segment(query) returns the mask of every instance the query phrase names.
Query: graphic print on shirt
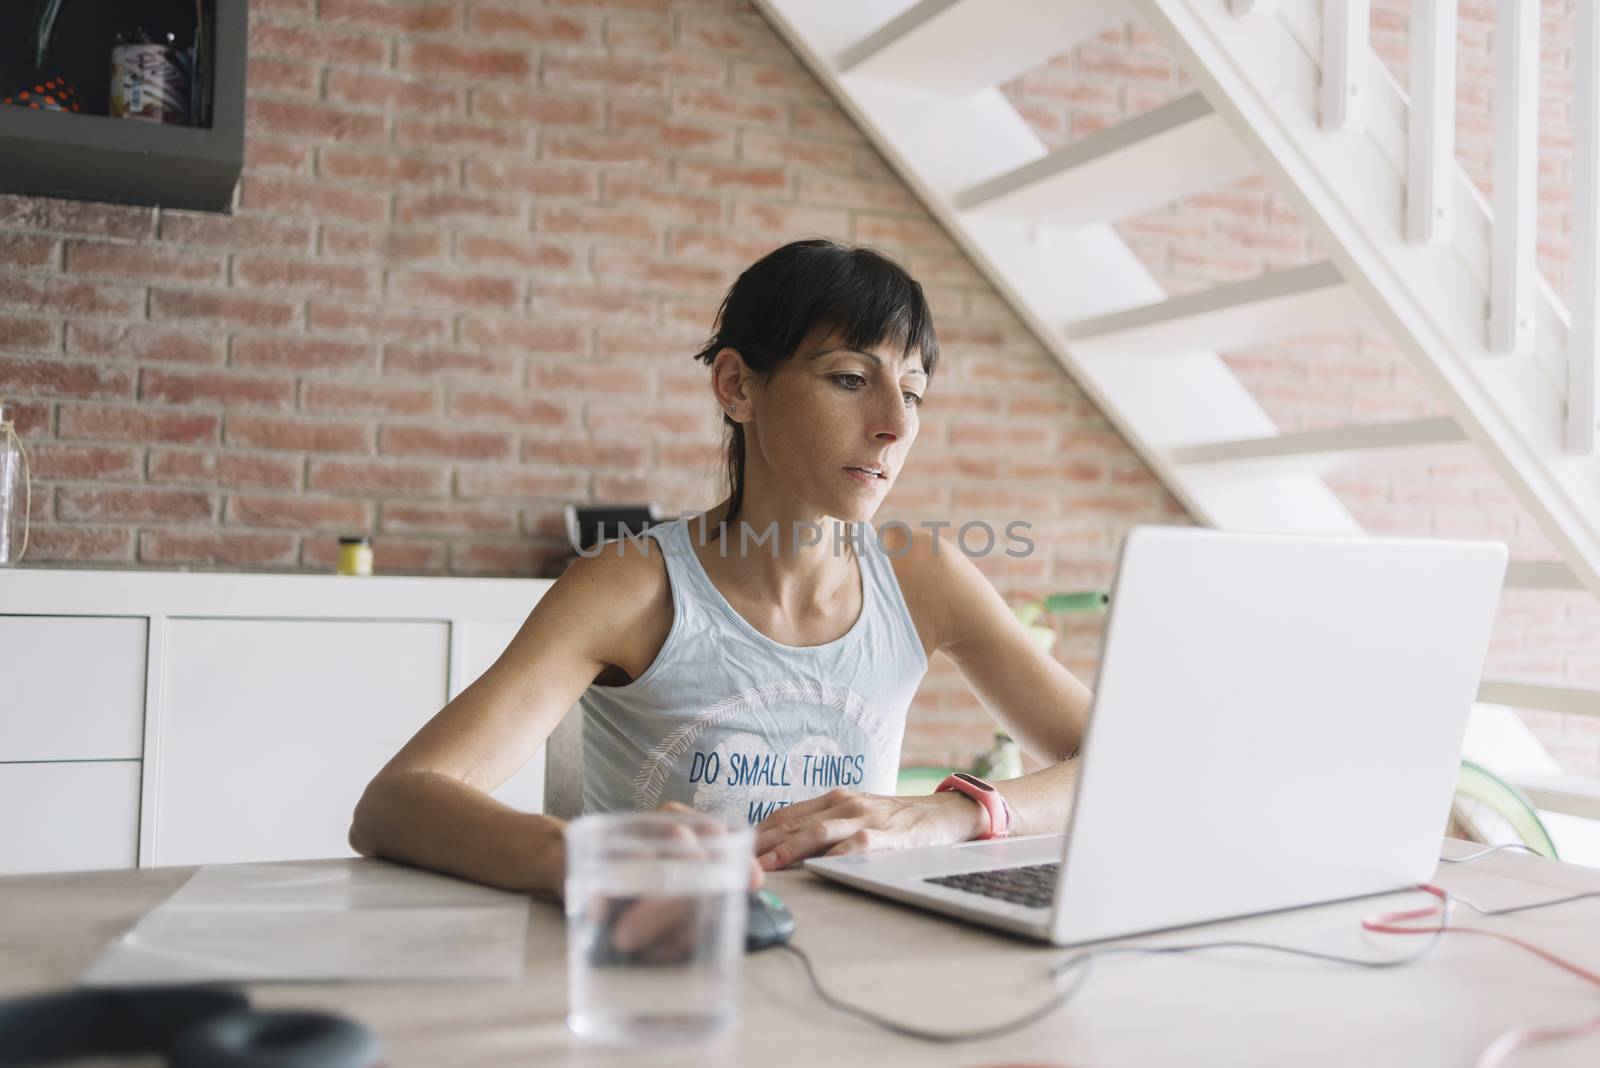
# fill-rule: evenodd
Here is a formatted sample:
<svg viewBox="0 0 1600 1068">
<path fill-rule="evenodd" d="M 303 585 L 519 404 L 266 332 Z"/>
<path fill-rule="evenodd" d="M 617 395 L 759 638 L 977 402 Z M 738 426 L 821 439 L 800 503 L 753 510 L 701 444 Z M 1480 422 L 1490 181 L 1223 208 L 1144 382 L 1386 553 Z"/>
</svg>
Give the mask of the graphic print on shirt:
<svg viewBox="0 0 1600 1068">
<path fill-rule="evenodd" d="M 733 822 L 756 824 L 778 809 L 842 787 L 892 793 L 899 739 L 885 737 L 884 716 L 854 693 L 816 682 L 781 682 L 747 689 L 717 702 L 677 728 L 650 749 L 634 781 L 633 803 L 636 811 L 650 810 L 666 800 L 680 801 Z"/>
</svg>

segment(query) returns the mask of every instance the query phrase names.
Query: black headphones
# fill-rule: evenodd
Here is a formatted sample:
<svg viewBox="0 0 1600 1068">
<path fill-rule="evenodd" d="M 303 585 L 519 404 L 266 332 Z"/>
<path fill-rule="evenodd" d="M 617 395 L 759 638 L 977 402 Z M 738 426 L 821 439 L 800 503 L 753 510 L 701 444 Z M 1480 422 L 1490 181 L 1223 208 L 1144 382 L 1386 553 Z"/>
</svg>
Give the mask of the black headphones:
<svg viewBox="0 0 1600 1068">
<path fill-rule="evenodd" d="M 382 1049 L 372 1031 L 348 1018 L 329 1013 L 290 1010 L 254 1011 L 244 993 L 216 986 L 177 986 L 82 988 L 0 1002 L 0 1068 L 43 1064 L 90 1056 L 166 1055 L 169 1068 L 381 1068 Z"/>
</svg>

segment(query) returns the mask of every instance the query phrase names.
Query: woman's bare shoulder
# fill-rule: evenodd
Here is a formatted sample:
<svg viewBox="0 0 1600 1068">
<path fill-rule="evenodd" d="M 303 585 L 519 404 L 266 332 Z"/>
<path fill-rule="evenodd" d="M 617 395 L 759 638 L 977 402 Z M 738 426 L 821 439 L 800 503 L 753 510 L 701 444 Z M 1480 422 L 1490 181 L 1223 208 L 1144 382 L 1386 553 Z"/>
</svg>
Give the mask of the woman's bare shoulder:
<svg viewBox="0 0 1600 1068">
<path fill-rule="evenodd" d="M 578 558 L 557 582 L 573 586 L 572 595 L 583 599 L 589 609 L 604 613 L 607 619 L 604 661 L 608 664 L 596 681 L 606 685 L 617 685 L 638 677 L 653 660 L 669 633 L 673 614 L 670 586 L 661 542 L 641 535 L 608 542 L 593 555 Z"/>
<path fill-rule="evenodd" d="M 608 593 L 630 592 L 639 593 L 658 584 L 664 587 L 667 581 L 662 545 L 654 539 L 637 535 L 612 540 L 575 559 L 558 581 L 565 582 L 572 579 L 585 586 L 601 587 Z"/>
</svg>

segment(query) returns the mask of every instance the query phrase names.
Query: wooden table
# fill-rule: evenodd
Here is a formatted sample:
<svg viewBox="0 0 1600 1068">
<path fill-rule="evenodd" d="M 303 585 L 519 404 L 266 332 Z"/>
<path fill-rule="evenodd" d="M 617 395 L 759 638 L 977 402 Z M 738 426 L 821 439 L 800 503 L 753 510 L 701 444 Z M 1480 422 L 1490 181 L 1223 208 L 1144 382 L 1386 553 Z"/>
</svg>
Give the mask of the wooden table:
<svg viewBox="0 0 1600 1068">
<path fill-rule="evenodd" d="M 1471 1066 L 1486 1044 L 1512 1026 L 1571 1024 L 1600 1015 L 1600 991 L 1499 940 L 1452 934 L 1418 965 L 1378 972 L 1238 949 L 1178 957 L 1103 959 L 1073 1002 L 1018 1034 L 982 1043 L 934 1045 L 894 1036 L 820 1005 L 794 956 L 774 950 L 746 957 L 742 1011 L 735 1031 L 711 1042 L 645 1054 L 584 1046 L 565 1030 L 564 920 L 555 905 L 532 903 L 525 977 L 519 984 L 260 985 L 250 991 L 261 1007 L 320 1007 L 349 1014 L 377 1029 L 395 1067 L 648 1065 L 703 1067 L 981 1066 L 1004 1062 L 1058 1065 L 1342 1065 Z M 769 885 L 786 899 L 797 919 L 796 943 L 809 951 L 830 990 L 895 1017 L 937 1027 L 975 1026 L 1008 1017 L 1051 996 L 1046 970 L 1072 952 L 1022 942 L 868 897 L 795 871 L 774 874 Z M 178 888 L 194 869 L 172 868 L 0 878 L 0 996 L 30 993 L 70 984 L 107 943 Z M 1411 952 L 1421 939 L 1362 935 L 1359 917 L 1431 901 L 1413 892 L 1198 928 L 1129 942 L 1173 944 L 1237 936 L 1373 957 Z M 1442 865 L 1438 883 L 1493 908 L 1600 888 L 1600 871 L 1503 852 L 1462 867 Z M 1480 920 L 1463 908 L 1456 921 L 1521 936 L 1600 970 L 1600 898 L 1504 919 Z M 1600 1063 L 1600 1037 L 1533 1048 L 1512 1058 L 1515 1068 Z M 1475 848 L 1447 840 L 1447 856 Z M 1182 874 L 1174 872 L 1173 893 L 1182 893 Z"/>
</svg>

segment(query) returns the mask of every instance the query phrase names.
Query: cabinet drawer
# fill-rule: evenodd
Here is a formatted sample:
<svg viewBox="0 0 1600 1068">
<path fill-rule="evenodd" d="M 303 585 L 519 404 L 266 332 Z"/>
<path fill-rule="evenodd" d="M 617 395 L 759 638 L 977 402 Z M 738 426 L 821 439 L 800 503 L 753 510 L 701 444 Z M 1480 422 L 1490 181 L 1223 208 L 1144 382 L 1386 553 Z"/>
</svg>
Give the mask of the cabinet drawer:
<svg viewBox="0 0 1600 1068">
<path fill-rule="evenodd" d="M 142 755 L 148 621 L 144 617 L 0 616 L 0 762 L 25 761 L 138 760 Z"/>
<path fill-rule="evenodd" d="M 134 761 L 0 764 L 0 874 L 10 874 L 136 867 L 137 862 L 141 763 Z"/>
</svg>

